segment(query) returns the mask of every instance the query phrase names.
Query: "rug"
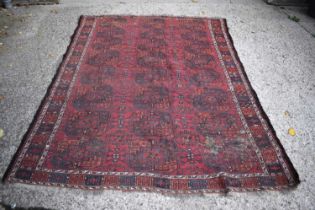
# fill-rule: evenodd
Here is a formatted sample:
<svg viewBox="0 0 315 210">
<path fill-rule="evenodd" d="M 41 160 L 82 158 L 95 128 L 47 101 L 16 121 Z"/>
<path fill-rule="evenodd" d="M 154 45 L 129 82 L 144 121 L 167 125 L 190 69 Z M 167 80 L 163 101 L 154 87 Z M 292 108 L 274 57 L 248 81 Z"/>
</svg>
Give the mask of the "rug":
<svg viewBox="0 0 315 210">
<path fill-rule="evenodd" d="M 299 182 L 297 174 L 285 153 L 258 101 L 251 87 L 231 41 L 225 19 L 217 19 L 182 17 L 95 16 L 82 16 L 78 27 L 64 59 L 34 120 L 8 172 L 6 180 L 12 182 L 89 189 L 102 189 L 138 190 L 178 193 L 219 192 L 270 189 L 282 189 L 295 186 Z"/>
</svg>

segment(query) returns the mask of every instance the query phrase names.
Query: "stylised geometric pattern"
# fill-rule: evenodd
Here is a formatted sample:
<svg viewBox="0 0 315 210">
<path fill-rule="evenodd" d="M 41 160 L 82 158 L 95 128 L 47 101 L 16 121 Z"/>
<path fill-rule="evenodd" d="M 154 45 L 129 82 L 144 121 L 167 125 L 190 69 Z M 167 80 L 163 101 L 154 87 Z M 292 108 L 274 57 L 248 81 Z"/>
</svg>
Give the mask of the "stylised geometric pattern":
<svg viewBox="0 0 315 210">
<path fill-rule="evenodd" d="M 8 174 L 7 181 L 16 182 L 94 189 L 104 188 L 119 189 L 151 190 L 176 193 L 235 191 L 270 189 L 281 189 L 298 184 L 297 175 L 274 133 L 255 96 L 231 42 L 224 19 L 191 18 L 187 17 L 87 16 L 83 16 L 65 58 L 27 135 Z"/>
</svg>

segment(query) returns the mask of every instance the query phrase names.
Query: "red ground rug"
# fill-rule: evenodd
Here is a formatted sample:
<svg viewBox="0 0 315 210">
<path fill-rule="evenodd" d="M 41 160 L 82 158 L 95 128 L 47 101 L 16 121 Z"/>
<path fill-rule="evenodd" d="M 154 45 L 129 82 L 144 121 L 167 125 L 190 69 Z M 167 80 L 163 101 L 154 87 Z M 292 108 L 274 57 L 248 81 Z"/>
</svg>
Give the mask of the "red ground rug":
<svg viewBox="0 0 315 210">
<path fill-rule="evenodd" d="M 238 191 L 268 189 L 281 189 L 296 185 L 299 181 L 296 173 L 259 104 L 254 92 L 251 87 L 228 34 L 226 21 L 222 19 L 171 17 L 103 16 L 83 16 L 68 51 L 30 128 L 7 174 L 7 181 L 91 189 L 101 189 L 143 190 L 180 193 Z"/>
</svg>

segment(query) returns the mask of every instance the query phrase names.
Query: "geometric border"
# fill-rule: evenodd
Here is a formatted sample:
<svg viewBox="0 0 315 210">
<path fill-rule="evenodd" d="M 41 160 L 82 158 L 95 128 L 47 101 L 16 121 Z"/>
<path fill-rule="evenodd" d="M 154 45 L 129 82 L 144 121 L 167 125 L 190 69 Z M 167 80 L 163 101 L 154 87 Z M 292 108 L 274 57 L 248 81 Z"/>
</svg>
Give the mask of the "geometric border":
<svg viewBox="0 0 315 210">
<path fill-rule="evenodd" d="M 280 141 L 276 135 L 275 131 L 272 126 L 270 122 L 268 117 L 264 111 L 260 103 L 256 93 L 252 87 L 237 53 L 233 44 L 231 35 L 229 34 L 226 19 L 220 19 L 221 26 L 224 31 L 224 36 L 232 55 L 233 59 L 237 66 L 237 68 L 249 95 L 253 105 L 265 131 L 267 132 L 269 139 L 273 146 L 285 172 L 290 184 L 295 185 L 299 183 L 298 175 L 292 164 L 283 147 L 282 146 Z"/>
</svg>

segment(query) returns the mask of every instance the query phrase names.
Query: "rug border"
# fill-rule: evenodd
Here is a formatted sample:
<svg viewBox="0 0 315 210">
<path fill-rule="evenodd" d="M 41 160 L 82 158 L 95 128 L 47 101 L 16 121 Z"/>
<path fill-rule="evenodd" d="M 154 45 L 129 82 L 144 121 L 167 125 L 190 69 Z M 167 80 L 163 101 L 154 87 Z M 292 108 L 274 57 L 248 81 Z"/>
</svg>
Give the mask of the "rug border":
<svg viewBox="0 0 315 210">
<path fill-rule="evenodd" d="M 83 16 L 80 16 L 76 27 L 73 33 L 70 37 L 70 41 L 68 44 L 66 51 L 63 55 L 60 63 L 57 68 L 53 77 L 48 87 L 47 88 L 43 98 L 40 103 L 39 107 L 38 107 L 28 128 L 26 132 L 23 136 L 18 148 L 12 158 L 10 163 L 7 167 L 7 169 L 4 174 L 1 181 L 5 183 L 10 182 L 9 179 L 11 174 L 13 170 L 16 166 L 17 161 L 20 156 L 23 149 L 27 141 L 30 134 L 34 128 L 37 121 L 41 113 L 43 108 L 48 101 L 49 97 L 51 94 L 51 92 L 57 81 L 57 79 L 61 72 L 63 65 L 65 65 L 67 61 L 66 60 L 70 53 L 72 48 L 76 41 L 75 38 L 77 36 L 78 32 L 81 27 L 83 21 L 87 16 L 81 15 Z"/>
<path fill-rule="evenodd" d="M 59 189 L 65 188 L 70 189 L 80 189 L 89 191 L 104 190 L 117 190 L 123 192 L 135 192 L 146 193 L 144 192 L 153 193 L 159 193 L 169 195 L 178 195 L 197 194 L 214 193 L 219 194 L 223 194 L 225 195 L 231 192 L 239 193 L 244 192 L 251 192 L 255 193 L 267 191 L 275 191 L 288 192 L 292 191 L 297 188 L 297 185 L 283 185 L 274 187 L 270 187 L 264 186 L 255 188 L 243 187 L 242 188 L 238 187 L 231 187 L 227 186 L 226 188 L 214 189 L 200 189 L 194 190 L 190 189 L 186 190 L 176 190 L 160 188 L 156 187 L 133 186 L 108 186 L 104 185 L 87 187 L 89 186 L 68 184 L 52 183 L 45 182 L 23 181 L 16 179 L 15 182 L 9 182 L 15 184 L 26 184 L 30 185 L 35 186 L 53 187 Z M 225 177 L 220 177 L 223 178 Z"/>
<path fill-rule="evenodd" d="M 234 54 L 236 60 L 245 79 L 245 83 L 248 85 L 250 93 L 253 97 L 256 105 L 278 147 L 292 177 L 292 182 L 285 185 L 271 187 L 263 186 L 258 188 L 232 187 L 225 186 L 227 187 L 224 189 L 220 189 L 184 190 L 172 190 L 153 187 L 144 187 L 138 186 L 134 187 L 110 186 L 105 186 L 103 185 L 96 187 L 81 186 L 75 185 L 44 182 L 24 181 L 13 178 L 16 183 L 25 183 L 37 185 L 68 187 L 90 190 L 105 189 L 113 189 L 125 191 L 139 191 L 158 192 L 176 194 L 181 194 L 185 193 L 189 194 L 194 193 L 200 194 L 201 193 L 226 193 L 230 191 L 238 192 L 251 191 L 272 190 L 283 190 L 292 189 L 299 184 L 299 177 L 291 161 L 287 155 L 267 115 L 264 111 L 260 103 L 257 95 L 251 84 L 236 50 L 231 36 L 228 29 L 226 18 L 214 17 L 181 16 L 163 15 L 121 15 L 99 15 L 95 16 L 91 15 L 81 15 L 76 28 L 73 34 L 70 38 L 70 42 L 65 53 L 62 58 L 62 62 L 58 66 L 57 70 L 48 87 L 44 97 L 39 106 L 28 129 L 23 137 L 21 142 L 6 171 L 2 179 L 4 183 L 12 182 L 13 180 L 9 179 L 13 170 L 16 166 L 17 160 L 20 156 L 23 149 L 27 141 L 29 135 L 32 131 L 36 123 L 44 105 L 46 104 L 51 93 L 51 89 L 55 86 L 57 79 L 61 72 L 63 66 L 66 62 L 66 58 L 69 56 L 72 47 L 76 42 L 75 38 L 81 26 L 84 19 L 94 17 L 94 18 L 101 17 L 160 17 L 183 18 L 188 18 L 212 20 L 222 20 L 224 28 L 221 29 L 225 31 L 228 38 L 227 42 L 231 45 L 231 49 Z M 222 176 L 223 180 L 224 176 Z"/>
<path fill-rule="evenodd" d="M 291 176 L 292 176 L 292 186 L 297 185 L 300 183 L 299 175 L 298 174 L 292 163 L 285 150 L 279 138 L 277 137 L 275 129 L 274 129 L 268 116 L 264 110 L 259 100 L 258 96 L 256 92 L 252 86 L 243 64 L 241 61 L 237 51 L 236 50 L 231 34 L 230 34 L 226 19 L 222 19 L 225 32 L 227 36 L 229 41 L 236 60 L 238 63 L 245 80 L 244 82 L 247 83 L 250 93 L 254 99 L 255 100 L 255 104 L 257 107 L 271 134 L 273 139 L 277 145 L 287 166 Z"/>
</svg>

